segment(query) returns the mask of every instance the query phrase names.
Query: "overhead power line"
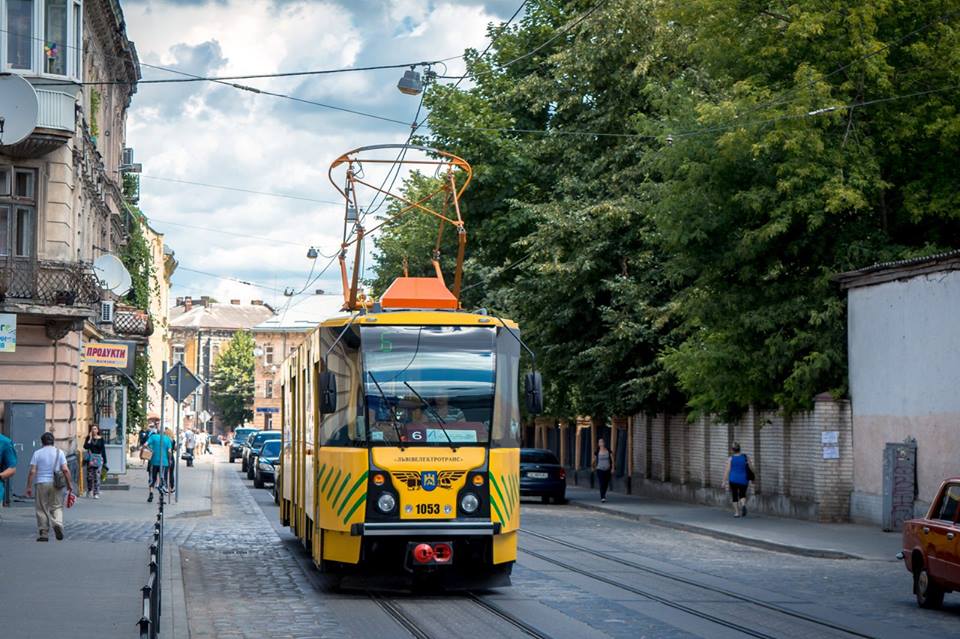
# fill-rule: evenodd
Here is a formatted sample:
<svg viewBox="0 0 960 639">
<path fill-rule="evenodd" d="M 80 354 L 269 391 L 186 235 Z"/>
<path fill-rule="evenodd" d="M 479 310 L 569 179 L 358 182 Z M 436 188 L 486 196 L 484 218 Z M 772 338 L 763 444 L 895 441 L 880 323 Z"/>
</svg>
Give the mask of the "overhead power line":
<svg viewBox="0 0 960 639">
<path fill-rule="evenodd" d="M 215 273 L 189 268 L 182 265 L 178 265 L 177 270 L 189 272 L 227 281 L 231 281 L 252 287 L 279 293 L 283 293 L 284 291 L 275 287 L 262 284 L 234 277 L 220 275 Z"/>
<path fill-rule="evenodd" d="M 342 206 L 343 202 L 324 200 L 289 194 L 275 192 L 261 191 L 225 185 L 221 185 L 157 176 L 149 174 L 141 174 L 140 177 L 152 180 L 183 184 L 207 188 L 224 190 L 259 195 L 325 204 Z"/>
</svg>

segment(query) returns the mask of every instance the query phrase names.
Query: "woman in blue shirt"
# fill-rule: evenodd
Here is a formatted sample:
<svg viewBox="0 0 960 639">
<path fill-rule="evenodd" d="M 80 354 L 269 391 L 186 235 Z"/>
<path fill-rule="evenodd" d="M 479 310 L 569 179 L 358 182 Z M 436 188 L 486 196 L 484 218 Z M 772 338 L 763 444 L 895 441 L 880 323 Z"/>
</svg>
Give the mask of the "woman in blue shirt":
<svg viewBox="0 0 960 639">
<path fill-rule="evenodd" d="M 731 448 L 732 455 L 727 460 L 724 476 L 724 488 L 730 488 L 735 517 L 747 516 L 746 504 L 747 490 L 752 473 L 747 456 L 741 453 L 739 442 L 734 442 Z"/>
</svg>

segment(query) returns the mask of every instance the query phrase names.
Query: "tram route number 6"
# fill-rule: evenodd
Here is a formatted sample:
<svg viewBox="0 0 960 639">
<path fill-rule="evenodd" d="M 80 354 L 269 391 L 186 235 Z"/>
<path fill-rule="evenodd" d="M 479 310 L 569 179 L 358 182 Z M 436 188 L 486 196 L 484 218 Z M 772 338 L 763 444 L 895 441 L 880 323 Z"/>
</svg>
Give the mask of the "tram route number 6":
<svg viewBox="0 0 960 639">
<path fill-rule="evenodd" d="M 436 515 L 440 514 L 440 508 L 439 504 L 417 504 L 416 509 L 417 513 L 423 515 Z"/>
</svg>

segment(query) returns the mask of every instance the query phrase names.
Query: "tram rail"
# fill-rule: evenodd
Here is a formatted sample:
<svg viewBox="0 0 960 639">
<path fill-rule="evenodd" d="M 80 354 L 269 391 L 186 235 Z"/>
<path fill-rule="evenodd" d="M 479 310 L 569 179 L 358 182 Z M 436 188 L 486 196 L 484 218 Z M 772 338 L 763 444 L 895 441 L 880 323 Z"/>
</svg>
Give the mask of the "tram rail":
<svg viewBox="0 0 960 639">
<path fill-rule="evenodd" d="M 872 639 L 873 635 L 829 621 L 716 586 L 705 584 L 661 570 L 647 566 L 561 539 L 522 528 L 523 533 L 643 572 L 717 594 L 824 628 L 832 630 L 848 636 Z M 560 567 L 629 592 L 646 597 L 671 608 L 680 610 L 709 621 L 760 639 L 775 639 L 778 635 L 771 635 L 675 601 L 653 592 L 632 586 L 586 570 L 521 546 L 519 551 Z"/>
</svg>

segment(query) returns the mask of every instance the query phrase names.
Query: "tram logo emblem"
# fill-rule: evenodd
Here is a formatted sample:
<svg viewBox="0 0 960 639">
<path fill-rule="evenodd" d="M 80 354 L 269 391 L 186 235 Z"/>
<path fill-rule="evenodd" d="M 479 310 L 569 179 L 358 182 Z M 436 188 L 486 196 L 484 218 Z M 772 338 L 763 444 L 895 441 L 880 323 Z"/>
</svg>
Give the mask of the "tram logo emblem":
<svg viewBox="0 0 960 639">
<path fill-rule="evenodd" d="M 425 471 L 421 473 L 421 486 L 426 491 L 432 491 L 437 487 L 438 481 L 438 473 L 435 471 Z"/>
<path fill-rule="evenodd" d="M 391 474 L 397 481 L 406 485 L 408 489 L 415 490 L 419 490 L 432 491 L 437 488 L 447 489 L 451 489 L 454 483 L 458 481 L 467 471 L 396 471 Z"/>
</svg>

